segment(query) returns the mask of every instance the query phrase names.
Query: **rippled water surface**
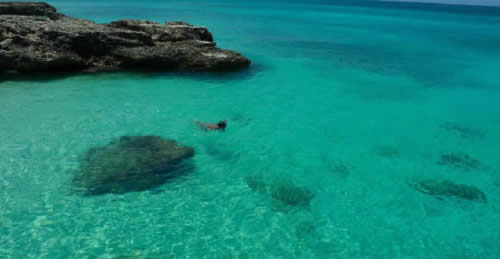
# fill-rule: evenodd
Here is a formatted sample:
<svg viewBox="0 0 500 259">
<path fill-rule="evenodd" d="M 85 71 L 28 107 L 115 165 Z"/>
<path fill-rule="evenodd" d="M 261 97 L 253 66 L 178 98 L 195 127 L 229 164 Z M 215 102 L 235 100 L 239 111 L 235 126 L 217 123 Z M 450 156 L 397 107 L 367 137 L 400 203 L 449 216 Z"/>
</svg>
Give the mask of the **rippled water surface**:
<svg viewBox="0 0 500 259">
<path fill-rule="evenodd" d="M 59 1 L 48 1 L 66 14 L 104 22 L 122 18 L 146 19 L 158 21 L 179 20 L 209 27 L 219 46 L 240 51 L 253 60 L 250 70 L 230 74 L 118 73 L 56 77 L 1 77 L 0 85 L 0 258 L 331 258 L 498 258 L 500 254 L 500 70 L 500 10 L 441 6 L 437 12 L 427 6 L 384 4 L 333 4 L 329 1 Z M 124 135 L 159 135 L 193 147 L 196 152 L 190 172 L 150 191 L 84 196 L 71 192 L 71 182 L 81 156 L 88 150 Z M 422 180 L 442 181 L 473 187 L 485 195 L 486 201 L 467 199 L 467 193 L 450 190 L 444 195 L 419 184 Z M 228 129 L 223 133 L 199 131 L 192 120 L 215 121 L 224 118 L 228 120 Z"/>
</svg>

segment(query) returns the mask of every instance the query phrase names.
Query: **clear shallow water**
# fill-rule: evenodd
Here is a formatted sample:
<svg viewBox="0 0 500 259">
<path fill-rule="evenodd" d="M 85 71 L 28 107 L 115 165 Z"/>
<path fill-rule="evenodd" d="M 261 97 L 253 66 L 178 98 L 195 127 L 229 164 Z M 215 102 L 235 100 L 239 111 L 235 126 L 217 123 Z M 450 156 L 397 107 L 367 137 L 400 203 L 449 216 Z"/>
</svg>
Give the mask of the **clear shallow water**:
<svg viewBox="0 0 500 259">
<path fill-rule="evenodd" d="M 0 89 L 0 258 L 113 258 L 118 256 L 165 258 L 255 258 L 259 257 L 304 258 L 497 258 L 500 253 L 500 160 L 500 87 L 498 80 L 500 31 L 498 13 L 440 8 L 440 13 L 423 8 L 401 8 L 388 5 L 335 5 L 324 2 L 255 2 L 249 3 L 184 1 L 104 2 L 51 1 L 61 12 L 102 22 L 123 18 L 181 20 L 209 27 L 221 47 L 239 50 L 254 61 L 251 70 L 227 75 L 140 74 L 122 73 L 71 76 L 58 78 L 2 78 Z M 116 136 L 154 134 L 175 139 L 196 149 L 193 172 L 151 191 L 84 197 L 71 194 L 70 183 L 80 155 L 93 146 L 105 144 Z M 276 178 L 289 180 L 315 193 L 309 208 L 278 209 L 271 196 L 251 190 L 244 179 L 249 175 L 262 177 L 269 185 Z M 436 199 L 411 189 L 407 183 L 418 179 L 444 179 L 477 187 L 487 195 L 488 203 Z M 441 154 L 464 153 L 480 161 L 483 167 L 468 171 L 437 164 Z M 228 118 L 230 128 L 223 134 L 201 132 L 192 124 L 195 118 L 206 121 Z M 465 134 L 459 128 L 480 134 Z"/>
</svg>

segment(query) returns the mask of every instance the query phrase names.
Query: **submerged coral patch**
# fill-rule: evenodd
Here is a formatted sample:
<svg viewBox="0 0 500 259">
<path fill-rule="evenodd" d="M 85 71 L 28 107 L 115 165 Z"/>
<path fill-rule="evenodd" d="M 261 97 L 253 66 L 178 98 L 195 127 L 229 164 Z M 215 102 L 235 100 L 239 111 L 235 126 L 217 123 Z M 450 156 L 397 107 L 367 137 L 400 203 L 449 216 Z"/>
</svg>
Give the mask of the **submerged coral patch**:
<svg viewBox="0 0 500 259">
<path fill-rule="evenodd" d="M 293 208 L 302 208 L 309 209 L 311 200 L 315 198 L 315 194 L 307 188 L 298 186 L 289 179 L 274 179 L 270 184 L 266 183 L 262 177 L 255 175 L 252 175 L 245 177 L 245 181 L 252 190 L 271 197 L 274 209 L 281 211 L 287 211 Z"/>
<path fill-rule="evenodd" d="M 480 168 L 481 164 L 478 160 L 473 158 L 466 154 L 452 153 L 448 153 L 450 154 L 445 154 L 441 155 L 439 160 L 436 164 L 458 168 L 465 170 L 471 170 Z"/>
<path fill-rule="evenodd" d="M 485 136 L 484 132 L 480 130 L 467 127 L 457 123 L 448 122 L 441 124 L 441 127 L 447 131 L 456 133 L 460 135 L 461 137 L 466 138 L 481 138 Z"/>
<path fill-rule="evenodd" d="M 270 193 L 273 200 L 277 202 L 276 206 L 282 205 L 286 207 L 298 207 L 309 208 L 311 201 L 316 195 L 306 188 L 300 187 L 295 184 L 290 180 L 276 179 L 270 187 Z"/>
<path fill-rule="evenodd" d="M 174 140 L 167 139 L 157 136 L 124 136 L 116 140 L 113 140 L 106 145 L 92 148 L 81 158 L 80 163 L 72 182 L 73 186 L 87 194 L 122 193 L 133 191 L 143 191 L 161 185 L 171 178 L 189 170 L 190 166 L 183 166 L 181 162 L 194 156 L 194 149 L 180 145 Z"/>
<path fill-rule="evenodd" d="M 447 180 L 425 180 L 415 183 L 410 183 L 409 185 L 416 190 L 423 193 L 431 196 L 438 199 L 451 198 L 481 202 L 486 203 L 487 201 L 486 195 L 480 190 L 473 186 L 461 184 L 457 184 Z"/>
</svg>

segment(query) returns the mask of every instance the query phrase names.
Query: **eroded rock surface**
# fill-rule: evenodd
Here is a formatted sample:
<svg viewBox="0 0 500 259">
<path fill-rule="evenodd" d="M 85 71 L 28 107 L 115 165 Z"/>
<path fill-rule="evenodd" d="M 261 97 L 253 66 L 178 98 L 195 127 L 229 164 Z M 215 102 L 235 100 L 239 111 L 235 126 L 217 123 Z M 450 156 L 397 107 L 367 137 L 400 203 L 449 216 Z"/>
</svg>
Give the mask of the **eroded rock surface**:
<svg viewBox="0 0 500 259">
<path fill-rule="evenodd" d="M 122 69 L 142 69 L 164 71 L 229 71 L 249 67 L 250 60 L 236 52 L 217 48 L 211 33 L 205 27 L 198 27 L 182 22 L 167 22 L 163 24 L 151 21 L 133 20 L 121 20 L 105 24 L 97 24 L 88 20 L 72 18 L 57 12 L 55 8 L 45 3 L 2 2 L 0 6 L 0 71 L 34 72 L 87 71 L 106 71 Z"/>
<path fill-rule="evenodd" d="M 194 156 L 194 151 L 192 148 L 183 146 L 179 144 L 174 140 L 164 139 L 158 136 L 124 136 L 103 146 L 91 148 L 82 158 L 78 169 L 72 181 L 73 186 L 78 190 L 86 194 L 123 193 L 131 191 L 141 191 L 156 187 L 166 182 L 167 180 L 184 172 L 181 166 L 181 162 Z"/>
</svg>

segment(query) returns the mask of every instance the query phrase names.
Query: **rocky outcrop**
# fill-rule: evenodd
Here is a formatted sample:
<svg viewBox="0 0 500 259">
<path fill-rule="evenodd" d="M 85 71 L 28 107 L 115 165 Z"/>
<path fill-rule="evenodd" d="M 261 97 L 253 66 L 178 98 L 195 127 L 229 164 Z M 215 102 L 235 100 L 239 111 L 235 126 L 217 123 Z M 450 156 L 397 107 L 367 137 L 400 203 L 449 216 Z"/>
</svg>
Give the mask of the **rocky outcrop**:
<svg viewBox="0 0 500 259">
<path fill-rule="evenodd" d="M 156 187 L 164 183 L 169 179 L 182 173 L 184 168 L 180 166 L 182 161 L 190 158 L 194 156 L 194 151 L 192 148 L 179 145 L 175 140 L 164 139 L 158 136 L 124 136 L 119 139 L 114 140 L 104 146 L 91 148 L 82 158 L 72 182 L 76 190 L 82 193 L 87 194 L 122 193 L 133 191 L 141 191 Z"/>
<path fill-rule="evenodd" d="M 150 21 L 132 20 L 123 20 L 112 22 L 108 24 L 97 24 L 88 20 L 72 18 L 58 13 L 55 8 L 45 3 L 27 3 L 5 2 L 0 4 L 0 71 L 36 72 L 51 71 L 105 71 L 123 69 L 152 69 L 160 71 L 229 71 L 248 67 L 250 63 L 248 59 L 236 52 L 217 48 L 211 34 L 206 28 L 198 27 L 182 22 L 169 22 L 162 24 Z"/>
<path fill-rule="evenodd" d="M 58 18 L 57 9 L 51 6 L 46 3 L 40 2 L 0 2 L 0 14 L 20 15 L 27 16 L 46 16 L 52 18 Z"/>
</svg>

